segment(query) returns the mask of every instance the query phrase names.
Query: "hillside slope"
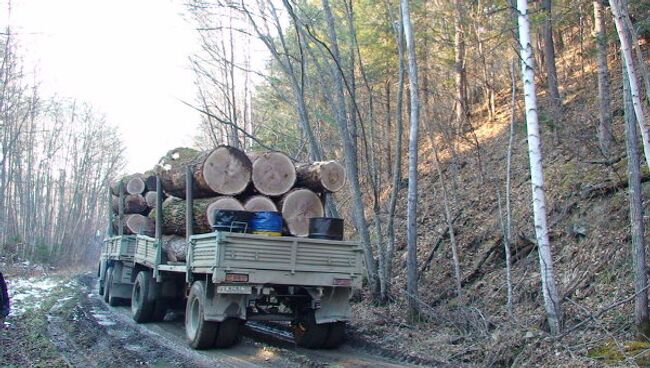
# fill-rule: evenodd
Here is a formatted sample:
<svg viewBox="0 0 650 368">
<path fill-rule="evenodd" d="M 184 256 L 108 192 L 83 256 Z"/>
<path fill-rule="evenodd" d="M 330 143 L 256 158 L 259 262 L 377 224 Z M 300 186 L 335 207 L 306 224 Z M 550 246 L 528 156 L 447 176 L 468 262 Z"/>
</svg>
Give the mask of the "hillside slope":
<svg viewBox="0 0 650 368">
<path fill-rule="evenodd" d="M 633 339 L 633 304 L 623 300 L 634 294 L 631 280 L 625 147 L 622 111 L 622 85 L 620 60 L 612 42 L 609 63 L 613 101 L 615 146 L 613 156 L 619 161 L 606 165 L 597 143 L 598 105 L 595 57 L 581 53 L 578 44 L 568 44 L 557 56 L 564 106 L 563 120 L 554 123 L 547 117 L 544 80 L 538 81 L 543 137 L 548 219 L 558 285 L 562 296 L 566 329 L 574 331 L 554 340 L 546 333 L 539 272 L 539 263 L 534 241 L 525 121 L 522 115 L 523 96 L 518 91 L 514 131 L 512 166 L 512 193 L 514 314 L 510 317 L 506 310 L 505 263 L 500 215 L 505 203 L 506 156 L 509 138 L 510 91 L 501 91 L 496 121 L 481 118 L 485 112 L 475 110 L 473 119 L 478 147 L 469 133 L 466 142 L 458 142 L 460 149 L 455 166 L 450 159 L 441 163 L 452 193 L 452 211 L 461 264 L 463 299 L 456 298 L 453 266 L 439 181 L 429 139 L 422 140 L 419 197 L 419 268 L 432 258 L 419 279 L 424 321 L 410 326 L 404 318 L 405 304 L 403 300 L 406 280 L 405 253 L 406 189 L 401 191 L 397 216 L 399 250 L 395 258 L 396 281 L 394 287 L 396 302 L 386 307 L 354 306 L 359 320 L 356 329 L 377 339 L 380 343 L 416 355 L 430 356 L 434 351 L 437 358 L 454 364 L 489 365 L 600 365 L 604 359 L 623 364 L 636 360 L 641 365 L 650 362 L 650 354 L 643 353 L 650 345 L 625 343 Z M 645 199 L 650 196 L 650 185 L 643 185 Z M 644 181 L 650 179 L 644 166 Z M 595 321 L 584 323 L 596 314 Z M 558 128 L 557 140 L 553 128 Z"/>
</svg>

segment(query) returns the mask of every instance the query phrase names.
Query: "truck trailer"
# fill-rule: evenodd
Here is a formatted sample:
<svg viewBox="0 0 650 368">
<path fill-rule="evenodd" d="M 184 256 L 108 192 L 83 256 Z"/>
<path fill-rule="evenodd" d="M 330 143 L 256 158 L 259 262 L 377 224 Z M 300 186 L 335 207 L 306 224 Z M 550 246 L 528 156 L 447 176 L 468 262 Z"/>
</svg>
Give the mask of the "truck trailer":
<svg viewBox="0 0 650 368">
<path fill-rule="evenodd" d="M 130 304 L 134 322 L 142 323 L 163 321 L 169 308 L 184 308 L 186 335 L 190 346 L 195 349 L 222 348 L 231 346 L 239 340 L 241 326 L 248 321 L 290 321 L 296 345 L 308 348 L 334 348 L 343 343 L 346 325 L 351 315 L 350 300 L 353 290 L 361 287 L 363 272 L 362 250 L 358 242 L 306 238 L 287 236 L 272 236 L 224 231 L 192 235 L 192 177 L 187 170 L 187 256 L 185 262 L 170 262 L 164 256 L 162 237 L 162 191 L 160 177 L 157 178 L 156 231 L 154 237 L 143 235 L 123 235 L 121 225 L 115 235 L 110 227 L 102 248 L 98 269 L 99 293 L 109 305 Z M 123 206 L 119 207 L 120 222 L 123 216 Z"/>
</svg>

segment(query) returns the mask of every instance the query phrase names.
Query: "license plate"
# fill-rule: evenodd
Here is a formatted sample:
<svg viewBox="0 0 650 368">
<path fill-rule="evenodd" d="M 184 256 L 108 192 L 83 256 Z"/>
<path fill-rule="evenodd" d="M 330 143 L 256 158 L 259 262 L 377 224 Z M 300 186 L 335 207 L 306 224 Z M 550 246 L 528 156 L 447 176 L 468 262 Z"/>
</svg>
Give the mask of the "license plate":
<svg viewBox="0 0 650 368">
<path fill-rule="evenodd" d="M 217 293 L 222 294 L 252 294 L 252 286 L 240 285 L 220 285 L 218 286 L 217 287 Z"/>
</svg>

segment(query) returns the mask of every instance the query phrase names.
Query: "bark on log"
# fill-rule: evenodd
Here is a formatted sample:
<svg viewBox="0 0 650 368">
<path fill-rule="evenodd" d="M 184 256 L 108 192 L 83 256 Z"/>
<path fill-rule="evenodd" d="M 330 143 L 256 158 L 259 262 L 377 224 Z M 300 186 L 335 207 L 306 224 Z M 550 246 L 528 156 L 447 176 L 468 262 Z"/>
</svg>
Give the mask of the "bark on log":
<svg viewBox="0 0 650 368">
<path fill-rule="evenodd" d="M 244 210 L 252 212 L 266 211 L 270 211 L 277 212 L 278 211 L 277 207 L 273 200 L 265 196 L 261 195 L 255 195 L 250 197 L 245 201 L 244 206 Z"/>
<path fill-rule="evenodd" d="M 335 161 L 322 161 L 309 164 L 300 165 L 296 168 L 297 176 L 297 183 L 299 186 L 306 187 L 317 192 L 324 192 L 322 191 L 335 192 L 340 191 L 344 186 L 346 182 L 345 169 L 341 164 Z"/>
<path fill-rule="evenodd" d="M 149 208 L 145 199 L 142 195 L 138 194 L 129 194 L 124 196 L 124 214 L 145 214 L 148 212 Z M 115 214 L 119 214 L 119 196 L 112 196 L 112 209 Z"/>
<path fill-rule="evenodd" d="M 173 262 L 182 262 L 186 261 L 187 251 L 187 245 L 185 237 L 180 236 L 176 235 L 164 235 L 162 239 L 163 243 L 163 251 L 166 256 L 168 261 Z"/>
<path fill-rule="evenodd" d="M 193 230 L 194 234 L 208 233 L 212 231 L 213 212 L 219 209 L 228 209 L 243 210 L 241 203 L 232 197 L 226 196 L 218 197 L 195 199 L 193 202 Z M 176 197 L 169 197 L 162 203 L 163 211 L 163 219 L 162 230 L 164 235 L 179 235 L 184 236 L 186 233 L 185 221 L 186 211 L 186 201 Z M 156 211 L 154 208 L 149 215 L 150 219 L 155 219 Z"/>
<path fill-rule="evenodd" d="M 322 202 L 319 196 L 309 189 L 295 189 L 284 195 L 280 204 L 282 215 L 290 233 L 295 236 L 306 237 L 309 233 L 309 219 L 315 217 L 321 217 L 325 214 Z"/>
<path fill-rule="evenodd" d="M 189 163 L 192 168 L 194 180 L 194 198 L 202 198 L 212 196 L 216 194 L 229 195 L 241 194 L 249 184 L 251 176 L 252 165 L 246 154 L 239 150 L 228 146 L 221 146 L 211 151 L 203 152 Z M 186 170 L 185 165 L 178 167 L 172 167 L 167 170 L 161 170 L 160 174 L 163 187 L 166 193 L 181 198 L 185 198 Z"/>
<path fill-rule="evenodd" d="M 153 170 L 149 170 L 144 173 L 145 179 L 144 178 L 146 189 L 146 191 L 156 191 L 156 174 Z"/>
<path fill-rule="evenodd" d="M 167 152 L 159 161 L 154 172 L 154 174 L 160 173 L 162 171 L 168 171 L 174 169 L 182 169 L 194 160 L 201 152 L 197 150 L 191 148 L 183 147 L 177 147 Z M 154 185 L 151 189 L 150 187 L 149 190 L 155 190 L 155 182 Z"/>
<path fill-rule="evenodd" d="M 141 234 L 149 236 L 154 236 L 155 230 L 154 221 L 147 217 L 139 214 L 129 214 L 124 216 L 124 235 L 130 235 Z M 119 218 L 114 218 L 113 225 L 114 229 L 118 232 L 119 224 Z"/>
<path fill-rule="evenodd" d="M 270 196 L 279 196 L 285 194 L 295 185 L 296 179 L 296 170 L 294 165 L 290 158 L 285 154 L 280 152 L 265 152 L 261 153 L 249 154 L 249 156 L 254 158 L 252 165 L 252 181 L 255 188 L 259 193 Z"/>
</svg>

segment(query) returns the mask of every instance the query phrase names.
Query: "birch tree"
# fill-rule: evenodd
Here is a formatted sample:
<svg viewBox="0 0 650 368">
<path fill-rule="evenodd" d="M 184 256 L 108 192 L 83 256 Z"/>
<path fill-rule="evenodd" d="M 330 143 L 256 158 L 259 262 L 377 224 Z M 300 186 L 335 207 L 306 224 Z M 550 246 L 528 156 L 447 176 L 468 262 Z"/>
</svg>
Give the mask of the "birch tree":
<svg viewBox="0 0 650 368">
<path fill-rule="evenodd" d="M 650 336 L 650 321 L 648 312 L 647 269 L 645 258 L 645 246 L 643 212 L 642 193 L 640 177 L 640 161 L 637 144 L 638 140 L 635 116 L 629 78 L 623 65 L 624 93 L 624 111 L 627 153 L 628 157 L 628 173 L 630 218 L 631 240 L 631 249 L 633 264 L 633 272 L 635 295 L 635 322 L 639 334 L 646 337 Z"/>
<path fill-rule="evenodd" d="M 541 138 L 538 117 L 535 78 L 534 60 L 530 35 L 530 26 L 527 0 L 517 0 L 517 4 L 522 75 L 525 100 L 525 108 L 528 136 L 528 144 L 531 178 L 534 221 L 540 266 L 540 270 L 545 309 L 549 326 L 552 334 L 558 334 L 561 330 L 561 314 L 560 301 L 555 283 L 553 262 L 548 234 L 545 203 L 544 180 L 542 165 Z"/>
<path fill-rule="evenodd" d="M 602 0 L 593 0 L 594 18 L 594 34 L 596 41 L 597 48 L 598 82 L 600 117 L 598 131 L 599 144 L 602 152 L 609 159 L 610 147 L 612 143 L 612 122 L 610 88 L 610 82 L 608 73 L 607 54 L 607 41 L 606 37 L 603 5 Z"/>
<path fill-rule="evenodd" d="M 404 35 L 406 40 L 408 62 L 410 97 L 410 121 L 408 155 L 408 178 L 407 213 L 407 287 L 409 311 L 409 317 L 414 318 L 417 314 L 418 310 L 417 301 L 418 296 L 417 279 L 417 179 L 418 149 L 419 113 L 419 100 L 418 71 L 416 57 L 415 44 L 408 0 L 400 0 L 404 31 Z"/>
<path fill-rule="evenodd" d="M 620 0 L 610 0 L 610 6 L 621 45 L 621 51 L 626 69 L 627 79 L 629 82 L 631 101 L 641 135 L 646 163 L 650 168 L 650 134 L 645 121 L 645 117 L 639 93 L 638 79 L 632 55 L 632 50 L 628 27 L 628 22 L 624 19 L 627 14 L 626 5 Z"/>
</svg>

